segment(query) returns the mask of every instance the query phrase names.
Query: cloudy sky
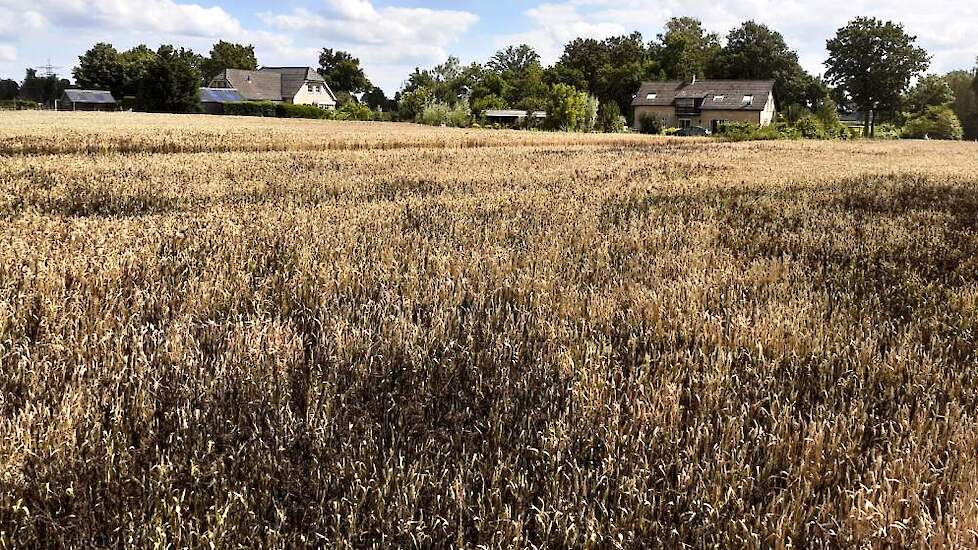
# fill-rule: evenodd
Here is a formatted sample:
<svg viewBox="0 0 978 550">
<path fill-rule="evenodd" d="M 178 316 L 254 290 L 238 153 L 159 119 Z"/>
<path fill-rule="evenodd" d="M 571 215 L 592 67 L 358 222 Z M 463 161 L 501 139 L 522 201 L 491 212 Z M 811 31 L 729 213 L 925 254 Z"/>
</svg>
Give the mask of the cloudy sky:
<svg viewBox="0 0 978 550">
<path fill-rule="evenodd" d="M 563 44 L 578 35 L 599 38 L 639 30 L 651 41 L 669 17 L 691 15 L 700 18 L 708 29 L 723 34 L 743 20 L 752 19 L 768 24 L 784 34 L 790 46 L 798 50 L 804 66 L 813 73 L 823 73 L 824 41 L 853 16 L 866 15 L 901 21 L 933 55 L 932 71 L 972 67 L 978 54 L 978 0 L 570 0 L 547 2 L 504 0 L 286 0 L 279 2 L 241 0 L 0 0 L 0 77 L 22 78 L 26 67 L 53 64 L 66 75 L 82 53 L 95 42 L 108 41 L 121 50 L 142 43 L 155 47 L 162 43 L 175 43 L 206 53 L 213 42 L 219 39 L 255 44 L 260 63 L 270 65 L 315 65 L 322 46 L 347 50 L 360 57 L 370 78 L 392 95 L 413 67 L 434 65 L 453 53 L 465 61 L 484 60 L 501 46 L 524 42 L 536 47 L 548 64 L 558 57 Z"/>
</svg>

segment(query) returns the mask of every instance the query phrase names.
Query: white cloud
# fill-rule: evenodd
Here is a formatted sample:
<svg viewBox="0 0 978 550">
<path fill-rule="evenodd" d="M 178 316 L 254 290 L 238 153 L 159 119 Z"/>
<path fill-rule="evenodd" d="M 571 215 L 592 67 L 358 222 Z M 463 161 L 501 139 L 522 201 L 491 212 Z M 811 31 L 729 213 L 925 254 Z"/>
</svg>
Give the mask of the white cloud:
<svg viewBox="0 0 978 550">
<path fill-rule="evenodd" d="M 114 30 L 161 33 L 171 35 L 215 37 L 239 34 L 242 30 L 239 22 L 220 7 L 204 7 L 198 4 L 176 2 L 172 0 L 101 0 L 97 2 L 86 0 L 35 0 L 29 4 L 30 9 L 26 9 L 26 3 L 12 0 L 0 0 L 0 9 L 7 5 L 7 11 L 19 11 L 21 20 L 24 24 L 39 26 L 49 23 L 60 28 L 96 29 L 101 31 Z"/>
<path fill-rule="evenodd" d="M 328 44 L 347 47 L 366 60 L 366 53 L 372 54 L 371 61 L 376 63 L 403 62 L 425 63 L 439 61 L 447 56 L 447 47 L 455 42 L 478 21 L 477 15 L 464 11 L 390 7 L 377 8 L 368 0 L 327 0 L 322 10 L 314 12 L 304 8 L 297 8 L 286 14 L 263 13 L 259 16 L 267 25 L 280 31 L 310 35 Z"/>
<path fill-rule="evenodd" d="M 318 9 L 296 8 L 286 13 L 263 13 L 258 15 L 262 22 L 279 33 L 297 37 L 297 42 L 316 45 L 313 53 L 304 57 L 314 62 L 318 57 L 318 48 L 327 47 L 348 51 L 359 58 L 369 78 L 390 93 L 396 89 L 414 66 L 425 66 L 441 62 L 449 56 L 449 47 L 458 42 L 479 20 L 478 16 L 467 11 L 396 7 L 392 6 L 376 7 L 371 0 L 325 0 Z"/>
<path fill-rule="evenodd" d="M 14 46 L 6 44 L 0 44 L 0 62 L 14 62 L 17 58 L 17 50 Z"/>
</svg>

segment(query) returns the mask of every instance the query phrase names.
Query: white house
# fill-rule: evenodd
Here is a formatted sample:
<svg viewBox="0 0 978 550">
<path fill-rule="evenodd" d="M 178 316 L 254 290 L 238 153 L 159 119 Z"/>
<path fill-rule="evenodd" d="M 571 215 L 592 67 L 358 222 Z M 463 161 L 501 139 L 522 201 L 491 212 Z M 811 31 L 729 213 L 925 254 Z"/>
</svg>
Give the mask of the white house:
<svg viewBox="0 0 978 550">
<path fill-rule="evenodd" d="M 335 109 L 337 101 L 335 95 L 323 78 L 311 67 L 264 67 L 257 71 L 230 69 L 221 72 L 210 83 L 210 88 L 235 88 L 246 101 L 268 101 L 317 106 L 326 109 Z"/>
</svg>

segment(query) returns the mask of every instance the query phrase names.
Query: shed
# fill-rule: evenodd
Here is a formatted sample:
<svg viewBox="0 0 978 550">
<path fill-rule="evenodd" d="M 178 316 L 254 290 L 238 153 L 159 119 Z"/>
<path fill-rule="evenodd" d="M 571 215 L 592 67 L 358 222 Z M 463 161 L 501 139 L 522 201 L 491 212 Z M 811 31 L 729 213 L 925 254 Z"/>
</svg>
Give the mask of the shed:
<svg viewBox="0 0 978 550">
<path fill-rule="evenodd" d="M 240 102 L 245 101 L 244 97 L 234 88 L 200 88 L 200 102 L 203 112 L 210 114 L 224 114 L 224 105 L 228 103 Z"/>
<path fill-rule="evenodd" d="M 489 109 L 485 111 L 484 115 L 488 124 L 498 124 L 510 126 L 515 126 L 521 124 L 529 116 L 537 120 L 541 120 L 546 118 L 546 113 L 543 111 L 535 111 L 531 113 L 524 110 Z"/>
<path fill-rule="evenodd" d="M 81 111 L 113 111 L 117 110 L 117 102 L 110 92 L 98 90 L 91 90 L 69 89 L 64 91 L 58 105 L 58 110 Z"/>
</svg>

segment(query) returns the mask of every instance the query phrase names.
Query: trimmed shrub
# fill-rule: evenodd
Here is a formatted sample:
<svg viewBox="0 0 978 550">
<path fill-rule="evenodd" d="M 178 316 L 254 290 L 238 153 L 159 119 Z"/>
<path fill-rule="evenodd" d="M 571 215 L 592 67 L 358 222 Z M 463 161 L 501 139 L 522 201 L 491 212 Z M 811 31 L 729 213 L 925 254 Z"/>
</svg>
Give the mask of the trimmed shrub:
<svg viewBox="0 0 978 550">
<path fill-rule="evenodd" d="M 317 106 L 309 105 L 299 105 L 283 103 L 276 105 L 276 116 L 283 118 L 327 119 L 334 118 L 334 111 L 327 110 Z"/>
<path fill-rule="evenodd" d="M 225 115 L 242 116 L 269 117 L 276 117 L 277 113 L 276 104 L 265 101 L 247 101 L 243 102 L 225 103 L 224 108 Z"/>
</svg>

